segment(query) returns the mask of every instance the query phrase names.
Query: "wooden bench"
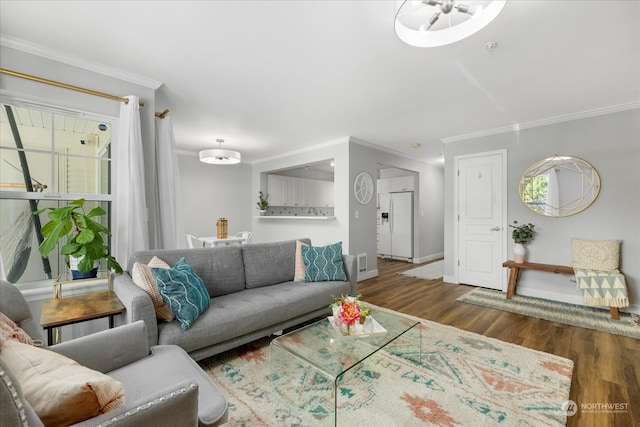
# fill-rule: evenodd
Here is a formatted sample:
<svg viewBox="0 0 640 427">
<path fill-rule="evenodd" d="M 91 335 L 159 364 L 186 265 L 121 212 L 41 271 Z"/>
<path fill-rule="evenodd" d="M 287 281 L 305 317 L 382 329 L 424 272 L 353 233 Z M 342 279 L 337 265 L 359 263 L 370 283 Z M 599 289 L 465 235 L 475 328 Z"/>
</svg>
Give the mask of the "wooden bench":
<svg viewBox="0 0 640 427">
<path fill-rule="evenodd" d="M 574 275 L 574 268 L 567 266 L 536 263 L 527 262 L 519 263 L 510 260 L 503 263 L 503 267 L 509 268 L 509 278 L 506 299 L 511 299 L 516 290 L 517 285 L 520 273 L 520 270 L 528 269 L 533 270 L 551 272 L 557 274 L 563 274 Z M 619 320 L 619 313 L 617 307 L 610 307 L 611 319 Z"/>
</svg>

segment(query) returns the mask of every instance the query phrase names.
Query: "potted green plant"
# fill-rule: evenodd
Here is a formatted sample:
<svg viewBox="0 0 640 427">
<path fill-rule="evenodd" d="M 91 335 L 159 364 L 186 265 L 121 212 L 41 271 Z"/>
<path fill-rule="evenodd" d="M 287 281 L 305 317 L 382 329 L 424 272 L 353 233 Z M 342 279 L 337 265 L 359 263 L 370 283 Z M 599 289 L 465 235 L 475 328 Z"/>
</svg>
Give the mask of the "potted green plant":
<svg viewBox="0 0 640 427">
<path fill-rule="evenodd" d="M 512 238 L 515 242 L 514 253 L 514 261 L 517 263 L 523 263 L 525 259 L 526 253 L 526 249 L 524 245 L 528 244 L 533 238 L 536 231 L 534 231 L 534 225 L 531 223 L 523 224 L 519 224 L 517 220 L 514 220 L 512 225 L 508 225 L 513 229 L 512 234 Z"/>
<path fill-rule="evenodd" d="M 66 242 L 60 249 L 61 254 L 65 256 L 66 264 L 71 267 L 73 279 L 95 277 L 97 273 L 97 266 L 100 260 L 106 259 L 109 267 L 119 274 L 123 272 L 122 268 L 113 256 L 109 254 L 109 249 L 103 237 L 111 235 L 108 229 L 94 219 L 106 214 L 105 210 L 100 207 L 95 207 L 87 214 L 84 208 L 85 199 L 80 199 L 69 202 L 67 206 L 56 208 L 45 208 L 34 212 L 34 216 L 48 211 L 49 222 L 43 226 L 41 231 L 44 239 L 38 248 L 44 257 L 48 256 L 62 238 L 68 236 Z M 79 262 L 77 264 L 77 273 L 71 264 L 76 258 Z"/>
<path fill-rule="evenodd" d="M 257 203 L 258 208 L 261 216 L 267 215 L 266 214 L 266 210 L 267 210 L 269 206 L 269 202 L 268 201 L 269 196 L 267 193 L 266 195 L 261 191 L 259 191 L 259 200 Z"/>
</svg>

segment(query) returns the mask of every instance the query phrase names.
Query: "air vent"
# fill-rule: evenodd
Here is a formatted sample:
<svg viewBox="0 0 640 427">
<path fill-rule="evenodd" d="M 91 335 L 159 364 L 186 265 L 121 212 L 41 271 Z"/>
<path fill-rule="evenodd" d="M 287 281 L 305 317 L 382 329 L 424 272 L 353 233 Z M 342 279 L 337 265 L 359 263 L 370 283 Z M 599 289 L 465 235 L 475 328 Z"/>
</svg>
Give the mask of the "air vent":
<svg viewBox="0 0 640 427">
<path fill-rule="evenodd" d="M 362 253 L 357 255 L 357 264 L 358 272 L 366 272 L 367 270 L 367 255 L 366 253 Z"/>
</svg>

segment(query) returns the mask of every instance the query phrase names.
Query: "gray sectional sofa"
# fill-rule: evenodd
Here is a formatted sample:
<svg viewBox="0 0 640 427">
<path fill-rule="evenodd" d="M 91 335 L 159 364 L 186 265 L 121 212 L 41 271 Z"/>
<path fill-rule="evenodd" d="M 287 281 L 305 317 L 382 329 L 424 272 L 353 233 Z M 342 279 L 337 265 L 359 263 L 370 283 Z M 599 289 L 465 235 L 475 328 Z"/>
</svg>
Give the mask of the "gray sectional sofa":
<svg viewBox="0 0 640 427">
<path fill-rule="evenodd" d="M 356 295 L 357 272 L 355 256 L 342 254 L 344 266 L 348 281 L 307 282 L 293 282 L 295 268 L 296 240 L 280 242 L 206 248 L 170 250 L 149 250 L 135 253 L 128 262 L 127 272 L 114 278 L 113 284 L 115 292 L 126 308 L 125 312 L 116 318 L 116 324 L 124 324 L 142 320 L 146 323 L 150 345 L 163 344 L 174 344 L 183 348 L 195 360 L 200 360 L 312 319 L 328 314 L 332 296 L 347 295 Z M 203 281 L 211 298 L 209 307 L 186 331 L 182 330 L 178 321 L 166 322 L 157 320 L 152 301 L 147 293 L 135 284 L 129 274 L 135 262 L 148 263 L 155 255 L 172 266 L 183 257 L 193 270 Z M 310 245 L 309 239 L 297 239 Z"/>
</svg>

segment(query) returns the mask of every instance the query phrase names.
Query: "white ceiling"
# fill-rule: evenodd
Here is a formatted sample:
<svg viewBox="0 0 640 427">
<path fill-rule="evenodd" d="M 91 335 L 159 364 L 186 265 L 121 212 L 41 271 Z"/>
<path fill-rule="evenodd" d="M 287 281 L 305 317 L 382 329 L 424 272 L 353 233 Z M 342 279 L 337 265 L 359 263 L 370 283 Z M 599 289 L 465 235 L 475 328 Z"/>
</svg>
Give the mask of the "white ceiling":
<svg viewBox="0 0 640 427">
<path fill-rule="evenodd" d="M 162 82 L 156 101 L 158 111 L 169 108 L 178 149 L 193 151 L 217 146 L 215 139 L 225 138 L 224 148 L 242 151 L 243 161 L 253 162 L 349 136 L 425 161 L 435 161 L 442 151 L 442 139 L 576 116 L 590 110 L 636 108 L 640 99 L 640 1 L 510 0 L 501 15 L 483 31 L 454 45 L 436 48 L 416 48 L 404 44 L 394 35 L 394 1 L 0 1 L 0 29 L 3 35 L 44 46 L 76 57 Z M 485 51 L 484 44 L 495 40 L 498 44 L 494 52 Z"/>
</svg>

